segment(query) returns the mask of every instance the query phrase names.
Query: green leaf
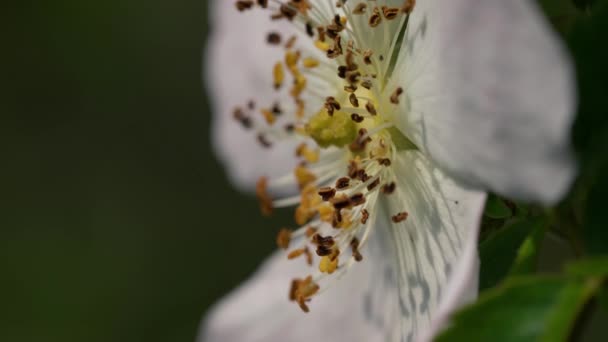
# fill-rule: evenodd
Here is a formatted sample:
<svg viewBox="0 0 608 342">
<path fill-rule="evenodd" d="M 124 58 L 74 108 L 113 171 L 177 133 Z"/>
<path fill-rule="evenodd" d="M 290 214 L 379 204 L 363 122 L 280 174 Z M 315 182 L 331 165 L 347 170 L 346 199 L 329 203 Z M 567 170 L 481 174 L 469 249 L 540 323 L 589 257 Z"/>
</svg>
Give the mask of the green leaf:
<svg viewBox="0 0 608 342">
<path fill-rule="evenodd" d="M 545 224 L 543 219 L 530 220 L 520 219 L 511 222 L 479 245 L 479 253 L 481 261 L 481 268 L 479 286 L 481 291 L 494 286 L 504 279 L 510 272 L 520 252 L 520 248 L 530 233 L 536 231 L 541 226 Z M 522 256 L 521 263 L 526 262 L 525 258 L 531 256 Z M 524 251 L 523 253 L 533 252 L 531 251 Z"/>
<path fill-rule="evenodd" d="M 494 195 L 490 195 L 487 200 L 485 208 L 484 215 L 490 218 L 497 219 L 504 219 L 508 218 L 512 216 L 512 212 L 510 208 L 506 204 L 503 200 Z"/>
<path fill-rule="evenodd" d="M 572 262 L 567 265 L 565 271 L 571 275 L 597 277 L 604 277 L 608 276 L 608 256 L 602 256 L 596 257 L 583 259 Z"/>
<path fill-rule="evenodd" d="M 509 275 L 511 276 L 527 274 L 534 272 L 536 268 L 539 251 L 546 232 L 547 225 L 544 220 L 539 220 L 533 224 L 534 227 L 532 232 L 528 236 L 518 250 L 516 258 L 510 270 Z"/>
<path fill-rule="evenodd" d="M 592 280 L 541 277 L 512 279 L 502 286 L 488 291 L 480 297 L 476 304 L 461 311 L 454 316 L 452 325 L 438 337 L 435 341 L 486 341 L 501 342 L 552 341 L 566 341 L 577 317 L 584 305 L 599 288 L 599 282 Z"/>
</svg>

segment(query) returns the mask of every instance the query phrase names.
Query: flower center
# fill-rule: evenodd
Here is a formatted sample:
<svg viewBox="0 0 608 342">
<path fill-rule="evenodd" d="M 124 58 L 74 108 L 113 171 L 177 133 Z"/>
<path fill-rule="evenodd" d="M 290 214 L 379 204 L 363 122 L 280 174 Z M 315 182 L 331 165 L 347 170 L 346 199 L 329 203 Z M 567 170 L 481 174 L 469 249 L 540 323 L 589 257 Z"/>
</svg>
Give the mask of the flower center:
<svg viewBox="0 0 608 342">
<path fill-rule="evenodd" d="M 245 109 L 237 107 L 233 116 L 245 127 L 256 131 L 259 142 L 267 148 L 286 139 L 301 141 L 295 154 L 300 161 L 293 174 L 278 180 L 259 179 L 256 190 L 263 213 L 270 214 L 274 208 L 296 206 L 294 221 L 300 226 L 297 230 L 282 229 L 277 236 L 277 245 L 289 251 L 287 258 L 293 259 L 303 256 L 308 264 L 317 263 L 318 275 L 293 280 L 289 297 L 308 313 L 307 301 L 321 290 L 319 283 L 325 280 L 327 274 L 346 272 L 353 263 L 363 259 L 360 249 L 365 243 L 375 220 L 380 196 L 396 196 L 397 181 L 392 165 L 397 151 L 416 148 L 393 124 L 404 89 L 385 89 L 396 61 L 396 52 L 401 44 L 409 16 L 416 1 L 406 0 L 401 8 L 382 6 L 383 1 L 371 2 L 338 1 L 313 4 L 306 0 L 270 1 L 237 1 L 236 6 L 240 11 L 259 7 L 273 11 L 272 19 L 286 19 L 312 39 L 312 43 L 296 48 L 296 36 L 292 36 L 284 44 L 285 52 L 283 60 L 275 64 L 272 70 L 274 87 L 288 103 L 277 103 L 259 110 L 266 124 L 262 127 L 250 116 L 257 106 L 251 100 Z M 290 183 L 292 179 L 301 190 L 297 196 L 273 200 L 267 188 Z M 283 39 L 279 32 L 272 32 L 266 37 L 270 45 L 282 45 Z M 394 223 L 405 221 L 409 214 L 404 210 L 391 216 Z M 291 80 L 291 86 L 285 90 L 287 80 Z M 282 119 L 285 125 L 278 128 Z"/>
</svg>

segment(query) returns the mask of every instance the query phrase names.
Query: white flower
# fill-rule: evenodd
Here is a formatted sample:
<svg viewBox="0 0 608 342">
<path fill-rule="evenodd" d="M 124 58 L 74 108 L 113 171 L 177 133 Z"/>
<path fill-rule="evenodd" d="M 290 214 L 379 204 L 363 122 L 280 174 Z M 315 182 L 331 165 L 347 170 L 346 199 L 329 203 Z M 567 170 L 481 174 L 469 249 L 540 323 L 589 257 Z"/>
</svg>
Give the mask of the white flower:
<svg viewBox="0 0 608 342">
<path fill-rule="evenodd" d="M 427 340 L 447 322 L 449 312 L 477 295 L 477 235 L 487 189 L 515 198 L 552 203 L 566 192 L 575 171 L 568 145 L 569 132 L 575 103 L 572 71 L 566 54 L 532 0 L 491 0 L 347 1 L 339 7 L 335 1 L 239 1 L 237 5 L 248 12 L 238 15 L 233 1 L 215 1 L 212 36 L 208 48 L 209 84 L 216 111 L 213 140 L 235 183 L 250 188 L 261 175 L 269 176 L 256 184 L 263 208 L 297 205 L 296 219 L 302 227 L 294 233 L 280 233 L 279 244 L 301 258 L 288 261 L 283 251 L 275 253 L 249 282 L 218 304 L 204 321 L 201 341 L 394 341 Z M 266 191 L 285 195 L 297 183 L 301 194 L 272 201 Z M 246 132 L 234 123 L 232 116 L 250 129 Z M 304 261 L 315 251 L 313 268 Z M 268 15 L 277 13 L 281 20 L 269 21 Z M 265 39 L 274 42 L 276 46 L 265 46 Z M 256 139 L 271 149 L 252 143 Z"/>
</svg>

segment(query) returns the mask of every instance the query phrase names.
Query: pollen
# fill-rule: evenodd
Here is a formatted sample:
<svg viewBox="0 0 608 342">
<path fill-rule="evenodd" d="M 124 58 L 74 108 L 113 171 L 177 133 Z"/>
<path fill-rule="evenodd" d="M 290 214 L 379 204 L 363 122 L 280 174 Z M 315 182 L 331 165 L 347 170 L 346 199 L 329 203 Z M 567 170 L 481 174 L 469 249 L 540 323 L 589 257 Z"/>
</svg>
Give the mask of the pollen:
<svg viewBox="0 0 608 342">
<path fill-rule="evenodd" d="M 259 203 L 261 212 L 266 216 L 270 216 L 273 212 L 273 208 L 272 201 L 267 191 L 267 182 L 268 184 L 267 178 L 261 177 L 258 181 L 256 185 L 256 193 Z"/>
<path fill-rule="evenodd" d="M 310 57 L 308 57 L 304 59 L 303 62 L 304 67 L 309 68 L 316 68 L 320 63 L 317 59 Z"/>
<path fill-rule="evenodd" d="M 274 67 L 273 70 L 273 80 L 274 88 L 276 89 L 280 89 L 284 81 L 285 77 L 283 66 L 280 62 L 277 62 Z"/>
</svg>

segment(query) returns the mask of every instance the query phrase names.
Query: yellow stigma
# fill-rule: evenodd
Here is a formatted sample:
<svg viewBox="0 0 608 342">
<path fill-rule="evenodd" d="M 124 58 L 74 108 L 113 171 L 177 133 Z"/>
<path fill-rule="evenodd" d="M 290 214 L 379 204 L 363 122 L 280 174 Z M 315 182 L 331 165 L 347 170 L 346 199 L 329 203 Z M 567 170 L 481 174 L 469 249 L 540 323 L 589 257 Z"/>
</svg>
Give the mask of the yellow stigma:
<svg viewBox="0 0 608 342">
<path fill-rule="evenodd" d="M 326 109 L 322 109 L 310 119 L 306 126 L 306 131 L 309 136 L 315 140 L 320 147 L 325 148 L 331 146 L 342 147 L 352 142 L 357 136 L 357 125 L 352 120 L 348 113 L 340 111 L 335 111 L 332 116 L 329 115 Z"/>
</svg>

